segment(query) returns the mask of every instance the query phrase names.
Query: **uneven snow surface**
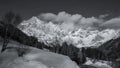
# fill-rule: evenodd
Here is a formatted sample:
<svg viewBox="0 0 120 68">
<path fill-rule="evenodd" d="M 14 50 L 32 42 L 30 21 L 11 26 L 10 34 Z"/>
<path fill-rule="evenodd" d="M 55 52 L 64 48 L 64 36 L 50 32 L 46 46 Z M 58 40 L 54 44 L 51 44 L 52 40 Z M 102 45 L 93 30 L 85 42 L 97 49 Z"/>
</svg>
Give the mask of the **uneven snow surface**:
<svg viewBox="0 0 120 68">
<path fill-rule="evenodd" d="M 99 68 L 113 68 L 108 64 L 111 62 L 101 60 L 100 62 L 100 60 L 94 61 L 92 60 L 94 59 L 91 59 L 87 58 L 87 61 L 83 64 L 88 65 L 89 65 Z"/>
<path fill-rule="evenodd" d="M 18 57 L 17 55 L 17 51 L 14 49 L 9 49 L 2 53 L 0 53 L 0 68 L 79 68 L 76 63 L 70 60 L 67 56 L 62 56 L 64 55 L 57 54 L 50 52 L 45 51 L 35 48 L 31 48 L 33 47 L 29 48 L 29 51 L 22 57 Z M 1 43 L 0 45 L 0 51 L 1 49 Z M 9 44 L 8 46 L 12 45 L 13 44 Z"/>
</svg>

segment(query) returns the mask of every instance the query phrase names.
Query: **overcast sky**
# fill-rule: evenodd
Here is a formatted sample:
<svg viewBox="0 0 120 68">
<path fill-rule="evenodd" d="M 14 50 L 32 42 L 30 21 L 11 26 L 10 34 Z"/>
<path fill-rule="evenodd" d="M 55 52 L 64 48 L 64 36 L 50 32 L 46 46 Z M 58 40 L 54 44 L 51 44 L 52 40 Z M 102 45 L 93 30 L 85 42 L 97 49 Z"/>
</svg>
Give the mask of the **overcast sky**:
<svg viewBox="0 0 120 68">
<path fill-rule="evenodd" d="M 20 14 L 26 19 L 27 19 L 33 16 L 37 15 L 41 13 L 53 13 L 57 14 L 62 11 L 64 11 L 71 14 L 81 14 L 86 17 L 97 16 L 104 14 L 109 14 L 109 16 L 110 18 L 120 16 L 120 4 L 119 0 L 0 0 L 0 16 L 1 16 L 5 13 L 9 11 L 13 11 Z"/>
</svg>

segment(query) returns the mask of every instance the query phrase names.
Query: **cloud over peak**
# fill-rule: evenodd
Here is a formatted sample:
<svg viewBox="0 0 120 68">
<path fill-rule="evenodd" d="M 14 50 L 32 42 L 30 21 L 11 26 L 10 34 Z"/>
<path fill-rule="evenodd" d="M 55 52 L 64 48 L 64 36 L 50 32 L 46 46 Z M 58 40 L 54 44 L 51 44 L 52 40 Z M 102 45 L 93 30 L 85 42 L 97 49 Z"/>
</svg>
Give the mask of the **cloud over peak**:
<svg viewBox="0 0 120 68">
<path fill-rule="evenodd" d="M 104 22 L 101 26 L 105 28 L 118 29 L 120 29 L 120 17 L 116 17 L 118 18 L 113 18 L 109 20 Z"/>
<path fill-rule="evenodd" d="M 55 24 L 60 24 L 63 29 L 65 29 L 70 30 L 68 29 L 72 30 L 71 29 L 79 28 L 80 26 L 80 28 L 93 29 L 104 28 L 119 29 L 120 27 L 119 23 L 120 25 L 120 18 L 115 18 L 108 20 L 103 19 L 108 16 L 110 15 L 108 14 L 100 15 L 97 17 L 92 16 L 94 17 L 85 17 L 80 14 L 72 14 L 74 15 L 64 12 L 66 11 L 62 11 L 62 12 L 57 13 L 59 14 L 49 13 L 43 13 L 38 16 L 38 18 L 39 18 L 44 21 L 46 22 L 50 22 L 50 21 L 54 23 Z"/>
</svg>

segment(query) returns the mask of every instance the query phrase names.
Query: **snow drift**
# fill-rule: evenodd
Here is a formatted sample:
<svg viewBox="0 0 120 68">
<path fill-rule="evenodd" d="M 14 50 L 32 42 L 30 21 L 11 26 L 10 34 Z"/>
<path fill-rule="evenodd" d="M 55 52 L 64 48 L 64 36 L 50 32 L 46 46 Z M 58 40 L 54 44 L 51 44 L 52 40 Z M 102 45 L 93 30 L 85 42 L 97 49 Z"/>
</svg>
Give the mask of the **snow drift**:
<svg viewBox="0 0 120 68">
<path fill-rule="evenodd" d="M 69 58 L 66 56 L 65 56 L 58 54 L 54 53 L 41 50 L 36 48 L 28 47 L 29 51 L 25 54 L 24 55 L 23 57 L 18 57 L 17 55 L 17 51 L 14 49 L 7 49 L 5 52 L 1 53 L 0 54 L 0 68 L 79 68 L 76 63 L 70 60 L 70 58 Z M 13 44 L 9 44 L 8 46 L 12 46 L 16 44 L 11 43 Z M 0 45 L 0 51 L 1 49 L 1 43 Z"/>
</svg>

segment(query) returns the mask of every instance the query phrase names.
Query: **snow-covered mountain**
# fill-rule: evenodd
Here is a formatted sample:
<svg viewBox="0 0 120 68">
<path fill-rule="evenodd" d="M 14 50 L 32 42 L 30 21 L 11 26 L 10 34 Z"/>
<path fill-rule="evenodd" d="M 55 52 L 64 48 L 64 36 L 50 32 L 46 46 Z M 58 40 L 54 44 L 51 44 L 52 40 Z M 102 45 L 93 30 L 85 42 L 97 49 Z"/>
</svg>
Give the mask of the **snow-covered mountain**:
<svg viewBox="0 0 120 68">
<path fill-rule="evenodd" d="M 30 36 L 34 36 L 38 38 L 38 42 L 39 41 L 43 42 L 47 44 L 48 43 L 53 43 L 55 41 L 57 41 L 55 40 L 61 37 L 63 37 L 67 34 L 60 28 L 59 27 L 59 26 L 52 23 L 53 22 L 45 23 L 37 18 L 38 17 L 32 17 L 30 20 L 26 21 L 25 21 L 22 23 L 21 23 L 19 27 L 22 31 Z"/>
<path fill-rule="evenodd" d="M 118 35 L 118 31 L 112 29 L 108 29 L 101 31 L 97 31 L 99 30 L 91 31 L 82 29 L 78 29 L 80 30 L 73 32 L 75 33 L 71 33 L 66 36 L 63 38 L 65 42 L 66 41 L 69 43 L 71 43 L 75 45 L 80 48 L 82 47 L 86 47 L 97 46 L 97 47 L 104 43 L 105 42 L 109 40 L 117 37 Z"/>
<path fill-rule="evenodd" d="M 105 42 L 111 39 L 118 37 L 120 32 L 119 30 L 110 29 L 106 29 L 101 31 L 97 30 L 89 30 L 80 28 L 76 30 L 70 31 L 69 32 L 64 29 L 62 29 L 60 24 L 58 25 L 59 24 L 54 24 L 51 22 L 49 22 L 47 23 L 41 20 L 36 17 L 32 17 L 32 18 L 26 21 L 24 21 L 19 25 L 19 29 L 20 29 L 25 33 L 30 36 L 33 36 L 38 38 L 38 41 L 44 42 L 46 44 L 54 43 L 58 43 L 62 44 L 61 43 L 66 41 L 69 44 L 73 44 L 78 47 L 80 47 L 78 48 L 84 47 L 99 46 Z"/>
</svg>

